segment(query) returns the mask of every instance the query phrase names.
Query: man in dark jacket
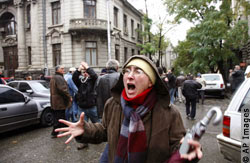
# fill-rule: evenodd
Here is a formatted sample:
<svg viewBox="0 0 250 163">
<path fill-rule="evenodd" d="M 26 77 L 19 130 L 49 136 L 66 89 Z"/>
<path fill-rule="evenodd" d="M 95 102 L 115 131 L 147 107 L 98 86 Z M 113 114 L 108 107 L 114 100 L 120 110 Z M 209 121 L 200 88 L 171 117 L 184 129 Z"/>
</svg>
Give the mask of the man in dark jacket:
<svg viewBox="0 0 250 163">
<path fill-rule="evenodd" d="M 75 71 L 72 78 L 74 82 L 78 89 L 77 98 L 77 103 L 79 107 L 78 109 L 79 117 L 82 112 L 84 112 L 85 116 L 84 118 L 86 122 L 87 121 L 90 119 L 92 122 L 93 123 L 99 122 L 97 111 L 96 102 L 96 93 L 94 88 L 95 84 L 96 81 L 98 77 L 94 70 L 90 67 L 88 65 L 86 62 L 81 62 L 81 63 L 77 71 Z M 88 146 L 87 144 L 83 144 L 78 147 L 78 150 L 82 149 Z M 81 76 L 81 73 L 83 73 L 83 76 Z"/>
<path fill-rule="evenodd" d="M 174 68 L 170 69 L 172 70 L 168 70 L 168 72 L 166 76 L 167 76 L 168 80 L 169 92 L 170 96 L 170 100 L 171 104 L 174 104 L 175 99 L 176 85 L 176 76 L 173 74 Z"/>
<path fill-rule="evenodd" d="M 103 109 L 106 102 L 111 96 L 111 89 L 117 82 L 119 78 L 120 73 L 118 73 L 119 66 L 119 62 L 113 58 L 106 63 L 106 74 L 99 77 L 96 83 L 97 102 L 97 105 L 98 117 L 101 118 L 103 113 Z"/>
<path fill-rule="evenodd" d="M 236 65 L 234 71 L 232 73 L 233 81 L 232 81 L 233 83 L 232 88 L 232 92 L 234 92 L 241 84 L 244 80 L 245 79 L 244 77 L 244 73 L 241 69 L 239 65 Z"/>
<path fill-rule="evenodd" d="M 85 119 L 87 122 L 89 118 L 93 123 L 99 122 L 98 115 L 97 117 L 96 98 L 96 94 L 94 89 L 95 83 L 98 77 L 94 70 L 90 67 L 88 65 L 86 62 L 81 62 L 81 64 L 78 69 L 79 70 L 75 71 L 72 78 L 74 82 L 78 89 L 77 97 L 77 101 L 79 108 L 79 113 L 80 115 L 83 111 L 85 114 Z M 83 76 L 81 76 L 81 72 L 83 72 Z"/>
<path fill-rule="evenodd" d="M 102 157 L 101 162 L 107 161 L 111 163 L 126 162 L 133 163 L 172 162 L 182 161 L 183 162 L 202 157 L 202 153 L 200 149 L 200 143 L 196 141 L 190 140 L 188 144 L 192 146 L 190 153 L 186 155 L 180 155 L 178 150 L 180 145 L 180 141 L 183 137 L 185 133 L 185 129 L 179 112 L 175 105 L 170 105 L 170 100 L 168 91 L 160 77 L 153 62 L 143 55 L 135 55 L 128 60 L 123 67 L 123 70 L 117 83 L 112 89 L 112 97 L 107 101 L 105 105 L 102 123 L 91 123 L 84 121 L 84 114 L 81 114 L 80 120 L 76 123 L 72 123 L 64 120 L 59 121 L 69 126 L 69 127 L 56 130 L 66 132 L 57 136 L 60 137 L 71 135 L 69 139 L 64 143 L 68 143 L 75 137 L 84 142 L 99 143 L 108 141 L 104 154 L 107 157 Z"/>
<path fill-rule="evenodd" d="M 72 99 L 68 91 L 68 88 L 67 83 L 64 78 L 63 76 L 64 72 L 64 68 L 62 65 L 58 65 L 55 69 L 55 75 L 53 75 L 50 81 L 50 94 L 51 94 L 50 98 L 51 106 L 54 111 L 54 119 L 53 130 L 51 134 L 52 138 L 56 138 L 58 134 L 58 132 L 55 132 L 55 129 L 65 126 L 58 122 L 59 119 L 65 119 L 65 110 L 71 106 Z"/>
<path fill-rule="evenodd" d="M 202 88 L 202 85 L 193 79 L 193 75 L 188 75 L 187 78 L 188 79 L 184 81 L 183 86 L 183 92 L 182 92 L 186 99 L 186 114 L 188 119 L 195 120 L 196 110 L 196 100 L 198 96 L 198 89 Z M 191 114 L 190 111 L 190 105 L 191 103 L 191 110 Z"/>
</svg>

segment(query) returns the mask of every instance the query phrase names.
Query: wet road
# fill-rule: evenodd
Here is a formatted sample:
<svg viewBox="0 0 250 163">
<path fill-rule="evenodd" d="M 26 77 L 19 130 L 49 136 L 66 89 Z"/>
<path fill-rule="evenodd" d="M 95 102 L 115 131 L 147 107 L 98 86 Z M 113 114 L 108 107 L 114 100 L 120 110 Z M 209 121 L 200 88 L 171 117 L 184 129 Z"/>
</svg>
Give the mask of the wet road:
<svg viewBox="0 0 250 163">
<path fill-rule="evenodd" d="M 105 146 L 105 143 L 94 145 L 90 144 L 88 148 L 81 150 L 77 150 L 78 143 L 74 141 L 69 144 L 64 144 L 67 138 L 53 139 L 50 138 L 51 127 L 47 128 L 43 128 L 38 125 L 28 127 L 13 131 L 2 134 L 0 134 L 0 163 L 63 163 L 97 163 L 103 150 Z M 222 125 L 217 126 L 213 126 L 212 123 L 208 127 L 206 133 L 201 140 L 204 155 L 200 163 L 228 163 L 219 152 L 216 139 L 216 135 L 221 132 Z M 198 104 L 196 118 L 197 120 L 193 121 L 186 119 L 185 112 L 185 107 L 183 103 L 176 102 L 176 104 L 179 108 L 186 128 L 191 128 L 196 122 L 202 118 L 211 107 L 216 106 L 220 106 L 223 113 L 229 103 L 230 99 L 223 99 L 207 98 L 204 105 Z"/>
</svg>

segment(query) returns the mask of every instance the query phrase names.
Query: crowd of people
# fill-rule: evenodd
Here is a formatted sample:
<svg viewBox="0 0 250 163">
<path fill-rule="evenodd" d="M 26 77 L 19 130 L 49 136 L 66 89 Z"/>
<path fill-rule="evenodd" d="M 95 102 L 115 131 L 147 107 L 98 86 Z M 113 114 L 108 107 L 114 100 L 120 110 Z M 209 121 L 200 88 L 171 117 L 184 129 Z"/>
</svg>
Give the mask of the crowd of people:
<svg viewBox="0 0 250 163">
<path fill-rule="evenodd" d="M 67 144 L 74 139 L 79 143 L 78 150 L 88 147 L 88 143 L 96 143 L 107 142 L 107 143 L 99 162 L 188 162 L 198 162 L 202 157 L 201 145 L 198 141 L 192 140 L 188 142 L 191 147 L 188 154 L 179 155 L 179 148 L 186 133 L 182 119 L 179 110 L 175 104 L 176 102 L 185 103 L 186 109 L 186 115 L 188 119 L 194 120 L 196 113 L 196 104 L 201 97 L 201 104 L 204 104 L 206 83 L 199 72 L 195 76 L 191 74 L 184 75 L 182 71 L 176 78 L 173 68 L 164 73 L 163 68 L 156 68 L 155 64 L 145 56 L 139 55 L 135 55 L 128 59 L 119 73 L 119 62 L 113 59 L 109 60 L 99 76 L 86 62 L 82 61 L 77 69 L 73 67 L 65 74 L 64 66 L 60 65 L 55 67 L 55 72 L 50 81 L 51 106 L 55 117 L 51 137 L 54 138 L 69 136 L 66 142 Z M 240 70 L 240 66 L 236 65 L 234 70 L 230 70 L 229 79 L 231 87 L 233 93 L 244 80 L 244 72 Z M 39 78 L 45 79 L 42 73 Z M 28 75 L 26 80 L 32 80 Z"/>
<path fill-rule="evenodd" d="M 57 137 L 70 136 L 65 143 L 69 143 L 73 138 L 78 142 L 86 147 L 88 143 L 95 143 L 108 142 L 101 157 L 99 162 L 180 162 L 191 161 L 196 162 L 202 157 L 201 146 L 199 142 L 194 140 L 188 141 L 191 147 L 190 152 L 191 153 L 180 155 L 178 151 L 182 140 L 186 132 L 183 123 L 179 110 L 171 99 L 169 85 L 165 83 L 168 79 L 162 80 L 153 62 L 146 57 L 141 55 L 135 55 L 129 59 L 122 67 L 121 73 L 118 73 L 119 62 L 115 60 L 110 60 L 107 64 L 105 74 L 99 77 L 93 69 L 85 62 L 81 62 L 79 68 L 73 72 L 72 79 L 77 88 L 76 99 L 78 106 L 78 110 L 77 123 L 65 117 L 56 116 L 56 122 L 53 128 L 52 136 Z M 67 83 L 70 77 L 65 77 L 67 81 L 63 78 L 63 66 L 56 66 L 56 73 L 51 80 L 51 90 L 52 108 L 55 110 L 65 110 L 70 107 L 74 99 L 70 94 L 65 92 L 65 88 L 69 87 Z M 60 108 L 54 107 L 53 100 L 58 101 L 54 98 L 59 98 L 60 95 Z M 57 92 L 53 91 L 55 86 L 58 86 Z M 171 77 L 176 77 L 172 74 L 167 77 Z M 170 89 L 175 89 L 174 85 Z M 74 112 L 69 110 L 69 114 Z M 61 122 L 61 127 L 57 124 Z"/>
</svg>

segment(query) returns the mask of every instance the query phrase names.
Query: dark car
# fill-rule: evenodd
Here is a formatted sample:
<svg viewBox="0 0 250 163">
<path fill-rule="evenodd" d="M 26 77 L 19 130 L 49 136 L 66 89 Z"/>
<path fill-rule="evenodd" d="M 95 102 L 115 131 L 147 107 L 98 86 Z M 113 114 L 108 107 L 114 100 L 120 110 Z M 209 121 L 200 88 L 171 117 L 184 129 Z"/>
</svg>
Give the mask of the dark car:
<svg viewBox="0 0 250 163">
<path fill-rule="evenodd" d="M 0 87 L 0 133 L 8 131 L 26 126 L 33 124 L 41 123 L 44 126 L 51 126 L 53 123 L 54 118 L 51 110 L 49 101 L 45 99 L 34 99 L 27 96 L 21 92 L 17 90 L 6 85 L 1 84 Z"/>
<path fill-rule="evenodd" d="M 44 98 L 50 100 L 50 93 L 49 86 L 49 82 L 44 80 L 15 80 L 17 81 L 12 81 L 7 84 L 13 88 L 17 89 L 22 92 L 28 96 L 32 98 Z"/>
</svg>

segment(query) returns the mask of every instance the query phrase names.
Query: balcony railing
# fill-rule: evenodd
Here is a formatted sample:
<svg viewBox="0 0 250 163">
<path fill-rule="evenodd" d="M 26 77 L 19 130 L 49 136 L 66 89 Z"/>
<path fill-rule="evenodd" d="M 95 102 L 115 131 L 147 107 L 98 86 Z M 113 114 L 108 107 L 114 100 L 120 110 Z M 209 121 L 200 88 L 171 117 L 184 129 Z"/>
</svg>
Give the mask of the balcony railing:
<svg viewBox="0 0 250 163">
<path fill-rule="evenodd" d="M 86 19 L 81 18 L 77 19 L 71 19 L 70 22 L 70 26 L 69 30 L 73 31 L 78 30 L 78 31 L 81 30 L 93 30 L 106 31 L 107 29 L 107 22 L 106 20 L 98 19 Z"/>
</svg>

